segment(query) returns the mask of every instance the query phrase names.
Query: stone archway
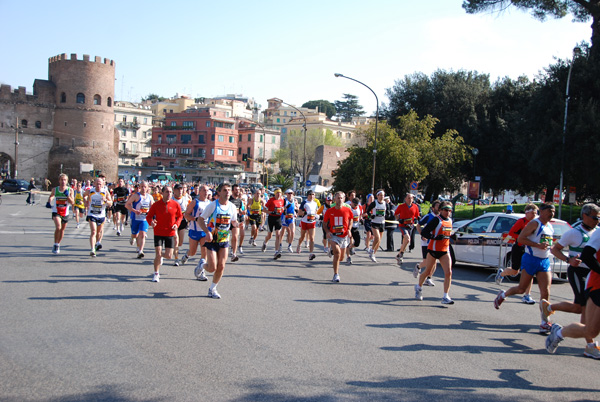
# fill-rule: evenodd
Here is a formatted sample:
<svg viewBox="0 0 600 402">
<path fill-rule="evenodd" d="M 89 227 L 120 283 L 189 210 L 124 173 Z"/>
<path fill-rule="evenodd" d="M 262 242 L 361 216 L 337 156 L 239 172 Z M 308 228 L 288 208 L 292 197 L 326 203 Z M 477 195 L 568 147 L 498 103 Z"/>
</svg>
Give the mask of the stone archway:
<svg viewBox="0 0 600 402">
<path fill-rule="evenodd" d="M 9 155 L 3 152 L 0 152 L 0 174 L 3 178 L 8 176 L 13 177 L 14 173 L 14 159 Z"/>
</svg>

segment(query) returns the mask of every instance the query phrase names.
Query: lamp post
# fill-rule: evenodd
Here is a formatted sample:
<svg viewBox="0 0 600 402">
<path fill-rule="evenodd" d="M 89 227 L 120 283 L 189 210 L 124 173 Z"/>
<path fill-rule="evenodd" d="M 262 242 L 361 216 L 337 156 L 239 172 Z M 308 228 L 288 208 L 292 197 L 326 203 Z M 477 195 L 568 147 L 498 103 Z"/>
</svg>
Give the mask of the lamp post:
<svg viewBox="0 0 600 402">
<path fill-rule="evenodd" d="M 570 82 L 572 70 L 575 58 L 581 53 L 581 49 L 578 47 L 573 48 L 573 56 L 571 64 L 569 69 L 566 88 L 565 99 L 565 107 L 563 129 L 562 141 L 561 158 L 561 167 L 559 185 L 559 198 L 558 219 L 561 219 L 562 212 L 563 196 L 563 179 L 564 175 L 565 153 L 566 132 L 567 126 L 567 122 L 568 106 L 570 98 L 569 93 Z"/>
<path fill-rule="evenodd" d="M 278 98 L 274 98 L 274 100 L 288 106 L 293 108 L 301 114 L 304 121 L 303 127 L 304 131 L 304 141 L 303 160 L 302 183 L 303 195 L 305 191 L 306 176 L 307 172 L 306 171 L 306 147 L 307 129 L 307 125 L 306 118 L 302 111 L 294 106 L 290 104 L 285 102 Z"/>
<path fill-rule="evenodd" d="M 479 151 L 477 148 L 473 148 L 472 151 L 473 157 L 474 155 L 473 164 L 473 171 L 474 173 L 473 180 L 476 181 L 476 156 L 478 155 Z M 475 211 L 475 205 L 476 199 L 473 199 L 473 206 L 472 219 L 474 219 Z M 478 197 L 479 195 L 479 190 L 478 192 Z"/>
<path fill-rule="evenodd" d="M 376 98 L 377 106 L 376 111 L 375 134 L 374 138 L 373 159 L 373 165 L 372 178 L 371 193 L 374 193 L 375 183 L 375 177 L 377 145 L 378 123 L 379 113 L 378 115 L 379 109 L 379 105 L 378 98 L 375 92 L 368 86 L 362 82 L 350 77 L 344 75 L 339 73 L 335 73 L 334 76 L 339 77 L 345 78 L 356 82 L 364 86 L 370 90 Z"/>
</svg>

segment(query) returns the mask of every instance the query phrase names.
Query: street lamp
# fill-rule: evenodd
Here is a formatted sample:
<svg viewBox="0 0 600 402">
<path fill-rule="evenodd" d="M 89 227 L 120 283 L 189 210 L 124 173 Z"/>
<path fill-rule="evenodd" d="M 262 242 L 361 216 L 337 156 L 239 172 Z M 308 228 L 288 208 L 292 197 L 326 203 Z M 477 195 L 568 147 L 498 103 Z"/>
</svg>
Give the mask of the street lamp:
<svg viewBox="0 0 600 402">
<path fill-rule="evenodd" d="M 339 77 L 345 78 L 356 82 L 366 87 L 372 92 L 376 99 L 377 104 L 376 115 L 375 134 L 374 138 L 373 159 L 373 167 L 372 178 L 371 193 L 374 193 L 375 183 L 375 175 L 376 161 L 377 145 L 378 123 L 379 113 L 378 115 L 379 109 L 379 105 L 378 98 L 374 91 L 368 86 L 362 82 L 350 77 L 344 75 L 339 73 L 335 73 L 334 76 Z"/>
<path fill-rule="evenodd" d="M 476 157 L 479 153 L 479 151 L 477 148 L 473 148 L 472 151 L 473 157 L 474 155 L 473 162 L 473 170 L 474 174 L 473 179 L 475 183 L 476 180 Z M 472 219 L 474 219 L 475 211 L 475 205 L 476 199 L 473 199 L 473 206 Z M 478 198 L 479 196 L 479 188 L 478 190 Z"/>
<path fill-rule="evenodd" d="M 302 177 L 303 183 L 302 187 L 303 189 L 303 193 L 305 192 L 306 174 L 306 147 L 307 129 L 307 125 L 306 118 L 302 111 L 294 106 L 290 104 L 285 102 L 278 98 L 274 98 L 274 100 L 290 107 L 291 107 L 297 111 L 301 114 L 304 121 L 303 127 L 304 131 L 304 139 L 303 162 L 303 166 Z"/>
<path fill-rule="evenodd" d="M 562 140 L 561 161 L 561 168 L 559 186 L 559 198 L 558 219 L 561 219 L 563 199 L 563 178 L 564 174 L 565 152 L 566 131 L 567 127 L 567 122 L 568 106 L 570 98 L 569 93 L 570 82 L 572 69 L 574 61 L 577 56 L 581 54 L 581 48 L 575 47 L 573 50 L 573 56 L 571 64 L 569 68 L 568 76 L 567 81 L 565 99 L 565 106 L 564 119 Z"/>
</svg>

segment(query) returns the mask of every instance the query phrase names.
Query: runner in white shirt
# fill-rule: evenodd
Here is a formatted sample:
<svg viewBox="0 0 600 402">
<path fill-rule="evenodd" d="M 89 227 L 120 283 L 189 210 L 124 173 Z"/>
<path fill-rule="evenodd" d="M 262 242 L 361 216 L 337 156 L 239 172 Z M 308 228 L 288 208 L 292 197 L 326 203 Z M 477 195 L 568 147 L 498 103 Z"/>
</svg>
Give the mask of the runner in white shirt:
<svg viewBox="0 0 600 402">
<path fill-rule="evenodd" d="M 186 211 L 189 203 L 191 202 L 191 198 L 187 191 L 187 185 L 178 183 L 174 187 L 174 200 L 179 203 L 182 213 Z M 185 239 L 185 231 L 188 226 L 188 222 L 184 216 L 180 224 L 176 233 L 174 255 L 175 260 L 173 266 L 180 266 L 179 255 L 179 248 L 182 246 Z"/>
<path fill-rule="evenodd" d="M 197 198 L 191 201 L 188 205 L 184 213 L 184 217 L 189 223 L 188 227 L 189 249 L 181 259 L 181 263 L 184 264 L 197 253 L 198 245 L 200 245 L 201 257 L 194 271 L 196 278 L 201 281 L 206 281 L 207 279 L 204 268 L 206 262 L 207 250 L 203 246 L 206 238 L 206 234 L 200 227 L 197 221 L 202 214 L 204 210 L 211 202 L 208 197 L 209 191 L 208 186 L 204 185 L 199 185 Z"/>
<path fill-rule="evenodd" d="M 144 258 L 144 248 L 149 226 L 146 217 L 147 213 L 154 201 L 153 197 L 149 192 L 149 187 L 147 181 L 142 181 L 139 186 L 139 192 L 134 193 L 130 196 L 125 205 L 128 211 L 134 214 L 131 221 L 131 234 L 130 242 L 131 246 L 135 240 L 137 247 L 138 259 Z"/>
<path fill-rule="evenodd" d="M 309 251 L 310 251 L 309 260 L 313 260 L 315 258 L 314 249 L 314 240 L 316 223 L 318 219 L 318 213 L 317 215 L 318 205 L 314 198 L 314 191 L 310 190 L 307 193 L 307 198 L 301 204 L 298 211 L 298 216 L 302 218 L 300 224 L 301 232 L 296 251 L 298 253 L 300 253 L 302 244 L 306 237 L 308 237 Z"/>
</svg>

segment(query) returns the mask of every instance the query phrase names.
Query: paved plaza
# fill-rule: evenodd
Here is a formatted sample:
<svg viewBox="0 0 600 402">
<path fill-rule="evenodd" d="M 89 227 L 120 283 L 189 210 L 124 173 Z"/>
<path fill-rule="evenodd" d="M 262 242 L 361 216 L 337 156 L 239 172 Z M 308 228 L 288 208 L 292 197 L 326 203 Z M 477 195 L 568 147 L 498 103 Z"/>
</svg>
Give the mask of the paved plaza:
<svg viewBox="0 0 600 402">
<path fill-rule="evenodd" d="M 353 266 L 340 265 L 341 283 L 332 283 L 331 259 L 322 252 L 320 228 L 317 232 L 317 258 L 309 263 L 307 251 L 298 255 L 285 252 L 280 260 L 273 262 L 274 238 L 265 254 L 260 249 L 265 232 L 261 232 L 255 248 L 244 244 L 244 254 L 237 263 L 228 262 L 219 290 L 223 298 L 218 301 L 207 297 L 209 282 L 198 282 L 192 274 L 197 258 L 178 268 L 167 262 L 161 269 L 161 283 L 151 283 L 153 250 L 151 230 L 144 260 L 136 259 L 135 248 L 129 245 L 129 226 L 121 238 L 107 223 L 102 249 L 96 258 L 89 257 L 89 228 L 84 222 L 78 230 L 71 219 L 58 256 L 51 253 L 54 226 L 44 205 L 25 206 L 25 195 L 4 194 L 0 210 L 0 401 L 360 401 L 371 400 L 410 401 L 583 401 L 600 399 L 600 362 L 582 356 L 584 340 L 566 339 L 552 356 L 544 348 L 545 337 L 537 333 L 540 320 L 538 306 L 523 305 L 518 297 L 509 298 L 497 312 L 491 304 L 497 292 L 512 285 L 485 281 L 492 270 L 471 266 L 456 266 L 451 293 L 456 305 L 441 306 L 443 270 L 435 272 L 436 287 L 424 287 L 424 301 L 414 300 L 412 267 L 420 258 L 420 249 L 407 254 L 402 269 L 395 264 L 394 253 L 379 252 L 374 265 L 363 250 L 356 254 Z M 569 284 L 555 283 L 551 289 L 553 301 L 572 300 Z M 552 317 L 562 325 L 579 320 L 579 316 L 559 312 Z M 540 295 L 535 284 L 531 295 L 538 301 Z M 396 249 L 401 243 L 396 232 Z"/>
</svg>

